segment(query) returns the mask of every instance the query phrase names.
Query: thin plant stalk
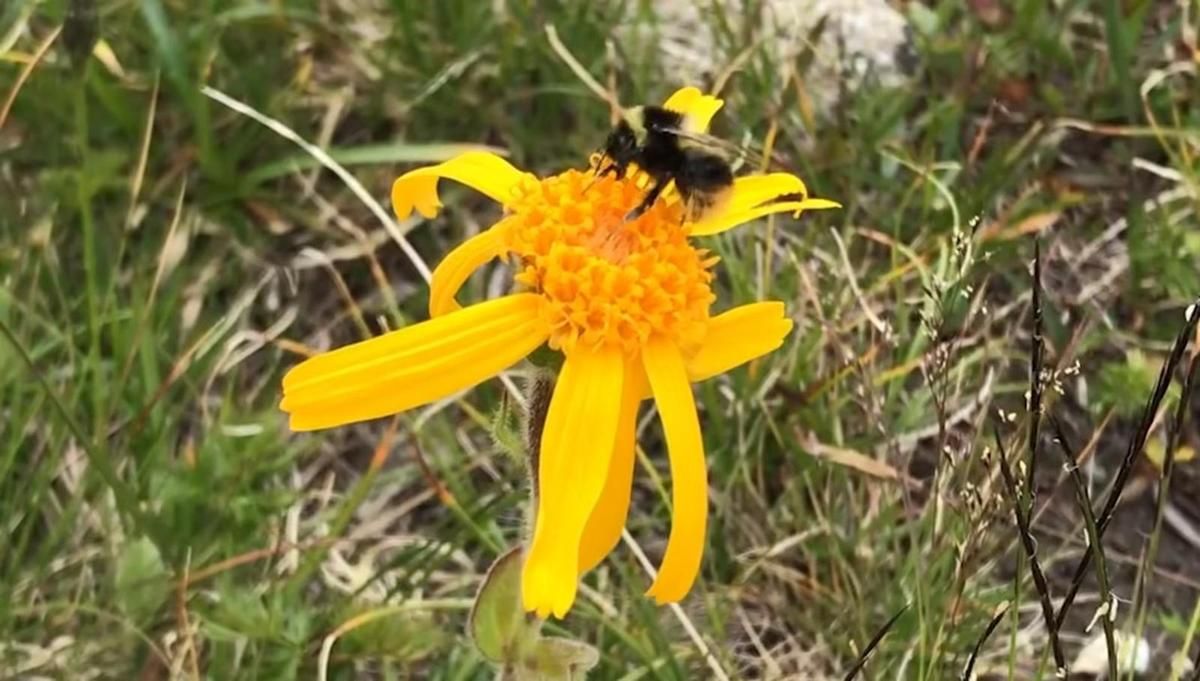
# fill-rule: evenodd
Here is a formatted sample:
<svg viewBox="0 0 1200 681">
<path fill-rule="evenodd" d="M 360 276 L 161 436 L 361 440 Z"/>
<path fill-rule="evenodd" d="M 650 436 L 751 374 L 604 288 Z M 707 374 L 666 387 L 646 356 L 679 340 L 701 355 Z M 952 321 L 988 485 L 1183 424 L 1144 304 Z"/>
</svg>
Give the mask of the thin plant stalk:
<svg viewBox="0 0 1200 681">
<path fill-rule="evenodd" d="M 1041 605 L 1046 625 L 1050 645 L 1060 677 L 1065 679 L 1068 672 L 1067 663 L 1058 634 L 1058 627 L 1047 581 L 1037 558 L 1036 543 L 1029 526 L 1029 517 L 1021 501 L 1021 496 L 1015 479 L 1007 461 L 1007 457 L 998 428 L 993 433 L 998 449 L 998 458 L 1001 475 L 1013 506 L 1013 510 L 1022 544 L 1029 563 L 1029 568 Z"/>
<path fill-rule="evenodd" d="M 1092 507 L 1086 484 L 1076 462 L 1076 450 L 1070 443 L 1058 419 L 1051 419 L 1064 461 L 1064 467 L 1069 474 L 1075 492 L 1077 503 L 1084 518 L 1088 542 L 1088 551 L 1094 554 L 1097 576 L 1103 607 L 1112 608 L 1113 599 L 1101 535 Z M 1100 619 L 1105 637 L 1109 679 L 1118 680 L 1118 650 L 1115 638 L 1113 618 L 1111 611 L 1106 611 Z"/>
</svg>

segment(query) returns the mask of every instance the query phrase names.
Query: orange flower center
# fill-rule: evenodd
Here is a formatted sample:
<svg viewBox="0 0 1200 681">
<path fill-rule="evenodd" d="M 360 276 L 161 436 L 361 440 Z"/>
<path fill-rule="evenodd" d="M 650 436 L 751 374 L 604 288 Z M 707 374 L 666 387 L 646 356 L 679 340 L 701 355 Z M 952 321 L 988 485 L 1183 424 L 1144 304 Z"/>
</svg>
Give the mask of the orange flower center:
<svg viewBox="0 0 1200 681">
<path fill-rule="evenodd" d="M 593 171 L 572 170 L 523 186 L 509 206 L 511 213 L 505 218 L 506 249 L 518 257 L 523 267 L 515 279 L 545 296 L 542 312 L 552 331 L 549 345 L 569 353 L 579 343 L 617 347 L 632 355 L 652 334 L 670 337 L 685 353 L 702 342 L 713 299 L 710 268 L 718 261 L 706 251 L 690 246 L 679 202 L 663 198 L 637 218 L 627 222 L 624 217 L 641 202 L 645 194 L 645 176 L 634 172 L 624 179 L 596 178 Z"/>
</svg>

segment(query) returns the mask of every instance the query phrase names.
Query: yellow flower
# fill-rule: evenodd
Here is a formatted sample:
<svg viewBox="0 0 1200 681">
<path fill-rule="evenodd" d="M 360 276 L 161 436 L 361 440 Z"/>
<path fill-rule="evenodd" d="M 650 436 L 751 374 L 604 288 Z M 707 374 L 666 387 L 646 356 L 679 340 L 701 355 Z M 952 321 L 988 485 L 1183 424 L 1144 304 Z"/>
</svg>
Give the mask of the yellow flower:
<svg viewBox="0 0 1200 681">
<path fill-rule="evenodd" d="M 438 178 L 449 178 L 475 188 L 503 205 L 507 213 L 497 224 L 451 251 L 434 271 L 430 297 L 430 320 L 308 359 L 285 375 L 283 404 L 293 430 L 315 430 L 389 415 L 440 399 L 477 384 L 515 364 L 545 342 L 566 357 L 548 411 L 539 454 L 536 518 L 522 577 L 523 606 L 541 616 L 563 617 L 574 601 L 579 577 L 600 562 L 618 543 L 629 506 L 634 460 L 636 414 L 641 400 L 653 396 L 665 430 L 673 488 L 672 524 L 665 556 L 649 594 L 662 604 L 684 598 L 698 574 L 706 532 L 707 486 L 702 436 L 690 386 L 778 348 L 792 325 L 781 302 L 756 302 L 710 317 L 712 267 L 718 259 L 689 243 L 689 237 L 715 234 L 767 214 L 836 207 L 833 201 L 808 198 L 804 183 L 792 174 L 776 173 L 737 178 L 730 198 L 718 214 L 687 224 L 677 195 L 670 192 L 636 220 L 623 220 L 644 195 L 647 178 L 636 170 L 623 179 L 595 176 L 595 166 L 539 179 L 488 153 L 470 152 L 438 165 L 413 170 L 396 180 L 391 194 L 397 216 L 407 218 L 414 209 L 429 218 L 438 213 Z M 518 268 L 518 293 L 461 308 L 454 296 L 473 271 L 494 257 L 511 257 Z M 702 132 L 723 102 L 694 88 L 683 88 L 663 105 L 686 114 L 690 125 Z"/>
</svg>

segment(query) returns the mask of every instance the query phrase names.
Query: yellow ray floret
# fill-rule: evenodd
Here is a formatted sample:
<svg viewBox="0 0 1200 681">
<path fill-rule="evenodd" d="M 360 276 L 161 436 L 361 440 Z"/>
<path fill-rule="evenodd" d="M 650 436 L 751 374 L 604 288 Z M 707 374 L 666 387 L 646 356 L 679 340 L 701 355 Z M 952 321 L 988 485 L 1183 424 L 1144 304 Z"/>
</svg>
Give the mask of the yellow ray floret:
<svg viewBox="0 0 1200 681">
<path fill-rule="evenodd" d="M 624 361 L 618 350 L 610 348 L 588 349 L 581 348 L 566 359 L 547 414 L 538 466 L 538 511 L 522 581 L 524 607 L 543 617 L 553 614 L 562 618 L 575 600 L 579 571 L 579 549 L 588 520 L 602 492 L 617 436 L 620 418 Z"/>
<path fill-rule="evenodd" d="M 542 302 L 539 296 L 527 292 L 483 303 L 440 318 L 396 331 L 306 360 L 284 376 L 282 409 L 290 414 L 292 430 L 314 430 L 385 416 L 440 399 L 477 384 L 516 363 L 543 342 L 548 335 L 538 311 Z"/>
<path fill-rule="evenodd" d="M 626 362 L 616 439 L 605 477 L 604 488 L 590 515 L 579 546 L 578 570 L 581 575 L 597 565 L 617 546 L 624 528 L 631 496 L 636 442 L 635 433 L 639 403 L 649 390 L 639 357 Z"/>
<path fill-rule="evenodd" d="M 492 153 L 480 151 L 467 152 L 440 164 L 411 171 L 395 181 L 392 188 L 392 200 L 394 209 L 399 219 L 406 219 L 414 209 L 427 219 L 435 216 L 441 206 L 437 191 L 438 178 L 448 178 L 470 186 L 503 205 L 507 204 L 515 188 L 526 182 L 536 182 L 537 178 L 531 174 L 519 171 L 504 159 Z"/>
<path fill-rule="evenodd" d="M 695 407 L 683 360 L 677 348 L 667 341 L 656 339 L 645 348 L 644 363 L 666 437 L 670 464 L 672 491 L 672 523 L 666 552 L 656 578 L 647 594 L 661 604 L 681 600 L 690 589 L 698 574 L 705 540 L 707 513 L 707 481 L 703 443 Z"/>
<path fill-rule="evenodd" d="M 687 372 L 690 380 L 694 382 L 703 381 L 731 370 L 745 363 L 778 349 L 793 326 L 792 321 L 785 316 L 784 303 L 775 301 L 767 301 L 740 306 L 712 318 L 708 326 L 705 341 L 699 350 L 687 360 Z"/>
<path fill-rule="evenodd" d="M 685 114 L 685 127 L 690 132 L 703 133 L 707 131 L 711 120 L 724 104 L 723 100 L 713 96 L 705 94 L 696 87 L 684 87 L 676 92 L 664 102 L 663 108 Z"/>
</svg>

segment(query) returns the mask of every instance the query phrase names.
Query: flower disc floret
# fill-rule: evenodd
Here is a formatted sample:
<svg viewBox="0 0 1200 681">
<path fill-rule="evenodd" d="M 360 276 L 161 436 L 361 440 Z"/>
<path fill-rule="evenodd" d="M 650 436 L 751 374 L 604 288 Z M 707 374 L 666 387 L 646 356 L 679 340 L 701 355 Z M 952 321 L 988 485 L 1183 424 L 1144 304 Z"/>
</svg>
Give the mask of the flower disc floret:
<svg viewBox="0 0 1200 681">
<path fill-rule="evenodd" d="M 596 177 L 592 171 L 573 170 L 519 187 L 506 221 L 506 249 L 520 261 L 517 281 L 544 296 L 543 317 L 551 330 L 550 346 L 570 353 L 578 345 L 618 348 L 631 355 L 654 335 L 669 339 L 686 351 L 702 343 L 713 297 L 710 268 L 718 261 L 706 251 L 690 246 L 679 201 L 660 201 L 635 219 L 626 221 L 626 215 L 638 205 L 644 193 L 636 180 Z"/>
</svg>

